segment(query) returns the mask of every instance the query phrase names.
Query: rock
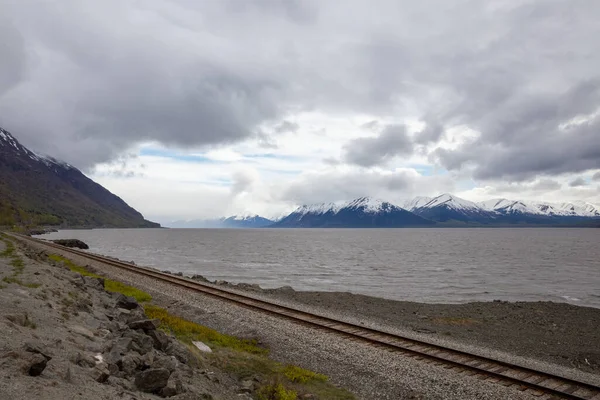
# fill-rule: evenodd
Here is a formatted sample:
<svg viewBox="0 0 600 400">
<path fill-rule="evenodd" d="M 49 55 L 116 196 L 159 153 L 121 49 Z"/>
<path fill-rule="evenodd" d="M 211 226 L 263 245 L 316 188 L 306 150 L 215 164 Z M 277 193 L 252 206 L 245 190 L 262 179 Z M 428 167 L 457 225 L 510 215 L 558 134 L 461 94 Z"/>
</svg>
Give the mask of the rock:
<svg viewBox="0 0 600 400">
<path fill-rule="evenodd" d="M 90 355 L 84 354 L 78 352 L 72 357 L 71 361 L 75 364 L 82 367 L 86 368 L 90 368 L 95 367 L 98 363 L 96 359 L 94 357 Z"/>
<path fill-rule="evenodd" d="M 88 245 L 82 241 L 77 239 L 59 239 L 57 240 L 53 240 L 51 241 L 55 243 L 66 247 L 84 249 L 89 249 Z"/>
<path fill-rule="evenodd" d="M 152 338 L 142 332 L 144 331 L 128 331 L 122 336 L 127 338 L 131 338 L 133 342 L 130 346 L 131 350 L 135 351 L 142 355 L 146 354 L 152 350 L 154 346 L 154 342 Z"/>
<path fill-rule="evenodd" d="M 160 324 L 160 320 L 156 319 L 143 319 L 145 320 L 140 320 L 131 322 L 128 324 L 129 328 L 134 330 L 141 329 L 147 332 L 156 330 Z"/>
<path fill-rule="evenodd" d="M 275 289 L 279 292 L 284 293 L 293 293 L 296 291 L 290 286 L 283 286 L 282 287 Z"/>
<path fill-rule="evenodd" d="M 33 342 L 26 342 L 23 347 L 23 348 L 26 352 L 43 355 L 42 356 L 49 362 L 52 358 L 46 350 L 44 350 L 43 346 L 41 343 Z"/>
<path fill-rule="evenodd" d="M 241 382 L 240 387 L 240 391 L 243 393 L 251 393 L 254 389 L 254 381 L 250 380 L 245 380 Z"/>
<path fill-rule="evenodd" d="M 155 354 L 152 352 L 150 352 L 141 357 L 141 369 L 143 370 L 151 368 L 162 368 L 164 367 L 155 366 Z"/>
<path fill-rule="evenodd" d="M 193 341 L 192 344 L 201 351 L 204 352 L 208 353 L 212 353 L 212 349 L 201 341 Z"/>
<path fill-rule="evenodd" d="M 170 374 L 171 374 L 169 370 L 162 368 L 155 368 L 149 369 L 140 372 L 135 375 L 135 386 L 141 391 L 151 393 L 155 393 L 167 386 L 169 380 Z"/>
<path fill-rule="evenodd" d="M 139 307 L 139 305 L 136 299 L 132 297 L 126 296 L 122 294 L 117 295 L 116 303 L 116 307 L 118 308 L 122 308 L 127 310 L 131 310 L 135 309 Z"/>
<path fill-rule="evenodd" d="M 94 277 L 84 276 L 83 279 L 86 286 L 97 290 L 104 291 L 104 282 L 105 284 L 104 278 L 100 278 Z"/>
<path fill-rule="evenodd" d="M 148 336 L 152 338 L 154 343 L 154 348 L 160 351 L 164 351 L 167 347 L 169 344 L 170 340 L 168 336 L 163 332 L 158 330 L 156 330 L 148 332 Z"/>
<path fill-rule="evenodd" d="M 135 352 L 127 354 L 122 358 L 121 369 L 127 376 L 133 376 L 133 375 L 141 364 L 142 364 L 142 360 L 139 354 Z"/>
<path fill-rule="evenodd" d="M 208 279 L 201 275 L 196 274 L 192 276 L 191 279 L 198 281 L 209 283 L 211 282 Z"/>
<path fill-rule="evenodd" d="M 27 326 L 29 321 L 27 313 L 23 313 L 19 312 L 21 313 L 8 314 L 4 317 L 15 324 L 22 326 Z"/>
<path fill-rule="evenodd" d="M 76 325 L 78 326 L 74 326 L 70 327 L 71 332 L 76 333 L 85 337 L 93 341 L 94 337 L 94 336 L 93 332 L 86 328 Z"/>
<path fill-rule="evenodd" d="M 184 386 L 177 372 L 171 374 L 168 381 L 166 386 L 160 392 L 161 396 L 166 397 L 171 397 L 184 392 L 185 390 Z"/>
<path fill-rule="evenodd" d="M 122 357 L 130 351 L 133 342 L 132 338 L 128 337 L 123 337 L 113 342 L 109 342 L 106 347 L 110 349 L 108 353 L 103 356 L 104 360 L 108 363 L 116 364 L 118 365 L 121 363 Z"/>
<path fill-rule="evenodd" d="M 91 371 L 92 378 L 96 381 L 100 383 L 105 383 L 111 375 L 107 365 L 105 364 L 99 364 Z"/>
<path fill-rule="evenodd" d="M 153 362 L 152 366 L 155 368 L 163 368 L 167 369 L 172 372 L 176 370 L 180 367 L 181 364 L 179 362 L 176 357 L 172 356 L 160 356 Z"/>
<path fill-rule="evenodd" d="M 27 359 L 25 368 L 28 375 L 33 376 L 38 376 L 42 374 L 47 365 L 48 360 L 41 354 L 34 353 Z"/>
<path fill-rule="evenodd" d="M 187 347 L 176 340 L 172 340 L 169 344 L 165 350 L 165 352 L 169 355 L 175 356 L 181 363 L 188 364 L 192 356 L 191 351 Z"/>
</svg>

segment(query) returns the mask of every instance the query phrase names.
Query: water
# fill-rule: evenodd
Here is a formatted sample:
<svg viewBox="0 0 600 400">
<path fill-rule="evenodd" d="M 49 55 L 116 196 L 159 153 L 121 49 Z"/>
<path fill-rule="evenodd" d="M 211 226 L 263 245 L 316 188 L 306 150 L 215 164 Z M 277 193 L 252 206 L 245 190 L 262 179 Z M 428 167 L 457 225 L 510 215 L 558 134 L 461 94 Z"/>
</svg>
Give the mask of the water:
<svg viewBox="0 0 600 400">
<path fill-rule="evenodd" d="M 447 303 L 494 300 L 559 301 L 600 308 L 600 229 L 509 228 L 429 229 L 280 229 L 230 230 L 208 229 L 76 230 L 45 235 L 44 238 L 78 238 L 89 244 L 91 251 L 133 261 L 139 264 L 186 274 L 200 274 L 212 279 L 259 284 L 263 287 L 291 286 L 298 290 L 347 291 L 400 300 Z"/>
</svg>

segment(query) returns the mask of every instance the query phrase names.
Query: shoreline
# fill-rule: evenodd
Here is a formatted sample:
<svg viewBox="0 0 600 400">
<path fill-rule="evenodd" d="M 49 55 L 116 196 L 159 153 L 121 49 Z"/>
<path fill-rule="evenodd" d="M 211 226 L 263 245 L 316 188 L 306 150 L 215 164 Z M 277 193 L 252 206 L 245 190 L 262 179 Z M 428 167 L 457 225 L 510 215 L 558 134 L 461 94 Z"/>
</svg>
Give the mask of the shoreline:
<svg viewBox="0 0 600 400">
<path fill-rule="evenodd" d="M 408 335 L 414 334 L 426 339 L 453 342 L 460 346 L 473 346 L 485 350 L 497 351 L 578 370 L 600 376 L 600 308 L 548 301 L 491 301 L 454 304 L 402 301 L 346 292 L 297 291 L 288 286 L 274 289 L 262 289 L 258 285 L 211 282 L 197 274 L 193 279 L 248 293 L 287 305 L 303 308 L 329 316 L 343 317 L 360 324 L 398 329 Z"/>
<path fill-rule="evenodd" d="M 502 386 L 472 381 L 463 376 L 447 372 L 444 368 L 437 368 L 364 346 L 341 340 L 332 341 L 330 335 L 222 302 L 173 288 L 167 284 L 144 278 L 90 261 L 93 268 L 147 291 L 168 310 L 209 327 L 240 337 L 253 338 L 266 345 L 279 362 L 299 361 L 301 365 L 329 375 L 334 382 L 353 391 L 360 399 L 437 398 L 441 399 L 508 398 Z M 332 314 L 347 321 L 402 334 L 402 328 L 412 335 L 433 342 L 457 343 L 461 341 L 461 336 L 449 330 L 428 332 L 418 326 L 410 325 L 413 321 L 446 325 L 451 329 L 464 332 L 466 338 L 463 343 L 489 350 L 489 357 L 504 360 L 492 350 L 502 350 L 502 345 L 487 343 L 477 335 L 479 328 L 490 330 L 489 324 L 479 323 L 469 325 L 468 316 L 457 315 L 453 305 L 433 305 L 451 308 L 446 316 L 426 313 L 427 304 L 396 301 L 346 293 L 297 292 L 289 288 L 259 290 L 255 285 L 225 285 L 233 291 L 244 291 L 258 297 L 270 297 L 276 302 L 293 304 L 300 309 L 306 308 L 318 313 Z M 600 373 L 596 368 L 575 370 L 569 361 L 556 364 L 547 364 L 554 361 L 523 351 L 529 348 L 544 353 L 546 348 L 537 340 L 525 342 L 518 348 L 506 351 L 504 361 L 520 363 L 525 366 L 527 361 L 538 362 L 536 368 L 594 383 L 600 381 Z M 587 328 L 582 334 L 592 348 L 598 341 L 594 339 L 596 333 Z M 493 307 L 512 304 L 513 303 L 473 303 L 468 306 L 480 306 L 484 312 Z M 515 327 L 515 320 L 510 318 L 503 322 L 508 329 Z M 598 315 L 597 309 L 592 309 L 592 330 Z M 529 305 L 524 303 L 526 313 L 535 314 Z M 568 332 L 561 335 L 573 343 L 581 338 L 567 338 Z M 369 384 L 364 384 L 364 376 L 370 376 Z M 572 319 L 574 329 L 578 328 L 578 321 Z M 571 311 L 586 308 L 571 306 Z M 534 322 L 528 329 L 538 329 Z M 510 391 L 515 399 L 521 395 Z M 197 274 L 196 280 L 205 280 Z M 557 305 L 550 302 L 549 307 L 553 308 Z M 403 305 L 405 312 L 398 312 Z M 447 392 L 451 385 L 452 393 Z"/>
</svg>

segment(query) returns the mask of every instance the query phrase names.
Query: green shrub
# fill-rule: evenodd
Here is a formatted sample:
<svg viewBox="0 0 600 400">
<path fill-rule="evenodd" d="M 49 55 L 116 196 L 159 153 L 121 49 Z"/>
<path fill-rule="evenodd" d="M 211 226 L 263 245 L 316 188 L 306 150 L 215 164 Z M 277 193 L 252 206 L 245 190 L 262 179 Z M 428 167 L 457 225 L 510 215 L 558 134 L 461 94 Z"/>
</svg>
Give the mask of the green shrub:
<svg viewBox="0 0 600 400">
<path fill-rule="evenodd" d="M 322 374 L 316 373 L 312 371 L 304 369 L 300 367 L 292 365 L 285 365 L 282 370 L 283 374 L 292 382 L 299 383 L 306 383 L 311 381 L 315 381 L 326 382 L 328 379 L 328 377 Z"/>
<path fill-rule="evenodd" d="M 145 308 L 146 315 L 150 318 L 161 320 L 161 328 L 172 333 L 179 339 L 184 342 L 189 343 L 193 341 L 200 341 L 205 342 L 214 346 L 231 348 L 237 350 L 257 354 L 266 354 L 267 350 L 256 345 L 255 341 L 241 339 L 220 333 L 214 330 L 209 328 L 170 314 L 168 311 L 155 305 L 147 304 Z"/>
<path fill-rule="evenodd" d="M 257 400 L 297 400 L 297 394 L 295 391 L 286 389 L 282 384 L 275 384 L 273 385 L 267 385 L 260 388 L 257 392 Z"/>
</svg>

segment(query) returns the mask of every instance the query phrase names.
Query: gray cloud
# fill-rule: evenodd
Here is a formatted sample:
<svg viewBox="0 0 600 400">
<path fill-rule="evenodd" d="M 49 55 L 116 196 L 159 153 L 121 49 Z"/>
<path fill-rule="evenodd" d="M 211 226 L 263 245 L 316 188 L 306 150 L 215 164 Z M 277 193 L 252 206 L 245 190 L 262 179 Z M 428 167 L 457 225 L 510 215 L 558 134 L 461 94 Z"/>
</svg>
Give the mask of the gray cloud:
<svg viewBox="0 0 600 400">
<path fill-rule="evenodd" d="M 342 170 L 324 171 L 317 173 L 307 173 L 289 183 L 278 195 L 280 200 L 296 204 L 312 204 L 312 203 L 345 201 L 363 196 L 371 196 L 385 200 L 398 202 L 419 195 L 437 195 L 441 192 L 451 192 L 455 190 L 453 177 L 449 175 L 424 177 L 411 170 L 396 170 L 389 174 L 381 171 L 358 168 L 350 170 Z"/>
<path fill-rule="evenodd" d="M 292 132 L 293 133 L 297 132 L 300 127 L 297 123 L 292 122 L 285 120 L 284 120 L 274 128 L 275 132 L 280 133 Z"/>
<path fill-rule="evenodd" d="M 231 191 L 233 195 L 237 195 L 243 192 L 250 191 L 256 180 L 256 176 L 250 171 L 236 171 L 232 176 L 232 182 Z"/>
<path fill-rule="evenodd" d="M 596 17 L 600 12 L 600 2 L 580 0 L 526 1 L 492 4 L 467 0 L 448 0 L 440 8 L 436 2 L 379 1 L 376 10 L 367 1 L 349 0 L 341 10 L 336 2 L 259 0 L 214 2 L 152 1 L 129 4 L 115 0 L 96 2 L 64 0 L 59 8 L 54 4 L 25 0 L 0 3 L 0 50 L 4 56 L 0 68 L 0 122 L 28 146 L 57 156 L 84 168 L 116 157 L 133 144 L 151 139 L 173 146 L 216 146 L 255 137 L 267 146 L 275 146 L 276 139 L 261 137 L 260 128 L 265 122 L 276 126 L 292 114 L 309 110 L 338 116 L 369 115 L 379 121 L 418 119 L 427 127 L 413 138 L 416 144 L 429 148 L 431 158 L 449 170 L 470 170 L 475 179 L 505 179 L 524 181 L 540 176 L 582 172 L 600 167 L 600 117 L 591 117 L 600 107 L 600 44 L 589 39 L 600 35 Z M 361 139 L 347 145 L 345 161 L 365 166 L 377 165 L 396 155 L 410 154 L 414 147 L 405 132 L 394 135 L 384 130 L 378 139 Z M 451 128 L 477 130 L 479 138 L 447 149 L 436 144 Z M 355 15 L 374 16 L 356 20 Z"/>
<path fill-rule="evenodd" d="M 592 180 L 596 181 L 600 181 L 600 171 L 598 172 L 597 172 L 592 176 Z"/>
<path fill-rule="evenodd" d="M 411 139 L 407 134 L 405 125 L 390 125 L 385 127 L 378 137 L 368 138 L 359 138 L 352 141 L 346 145 L 344 159 L 349 163 L 367 167 L 371 166 L 378 165 L 396 156 L 412 154 L 413 148 L 413 144 Z"/>
<path fill-rule="evenodd" d="M 579 177 L 569 182 L 569 186 L 572 187 L 578 187 L 585 186 L 588 184 L 587 181 L 580 177 Z"/>
</svg>

